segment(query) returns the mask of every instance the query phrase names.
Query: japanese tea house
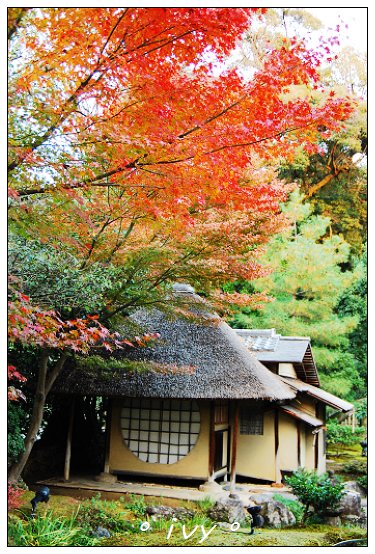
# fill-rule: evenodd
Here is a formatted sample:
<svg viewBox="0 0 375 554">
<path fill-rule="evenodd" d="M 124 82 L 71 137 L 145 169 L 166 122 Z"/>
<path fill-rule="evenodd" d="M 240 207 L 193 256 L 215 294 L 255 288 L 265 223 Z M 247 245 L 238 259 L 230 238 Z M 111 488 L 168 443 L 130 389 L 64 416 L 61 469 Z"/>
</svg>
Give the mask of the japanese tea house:
<svg viewBox="0 0 375 554">
<path fill-rule="evenodd" d="M 233 484 L 237 474 L 250 479 L 281 483 L 283 474 L 299 467 L 315 468 L 320 472 L 325 471 L 324 430 L 326 404 L 348 413 L 353 405 L 321 390 L 308 338 L 282 337 L 273 330 L 234 330 L 208 309 L 204 301 L 187 285 L 177 285 L 174 293 L 196 315 L 191 318 L 170 319 L 159 310 L 139 310 L 131 318 L 147 332 L 160 333 L 160 339 L 149 346 L 132 348 L 117 356 L 115 369 L 110 363 L 91 368 L 69 366 L 55 385 L 55 392 L 70 395 L 107 397 L 111 401 L 107 422 L 107 438 L 104 474 L 180 478 L 209 481 L 228 476 Z M 69 478 L 70 455 L 65 466 L 65 478 Z M 69 450 L 74 427 L 72 422 L 68 436 Z"/>
</svg>

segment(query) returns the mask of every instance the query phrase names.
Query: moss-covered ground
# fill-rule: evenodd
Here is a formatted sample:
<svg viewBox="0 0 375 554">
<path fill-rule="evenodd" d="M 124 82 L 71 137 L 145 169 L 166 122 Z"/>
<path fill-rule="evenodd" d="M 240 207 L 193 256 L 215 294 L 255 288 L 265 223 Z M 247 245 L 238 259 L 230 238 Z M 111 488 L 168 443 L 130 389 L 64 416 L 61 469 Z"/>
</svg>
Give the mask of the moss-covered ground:
<svg viewBox="0 0 375 554">
<path fill-rule="evenodd" d="M 360 445 L 355 445 L 351 446 L 340 446 L 338 449 L 329 447 L 327 453 L 327 469 L 331 469 L 338 475 L 342 477 L 344 481 L 351 480 L 355 480 L 363 473 L 360 471 L 355 471 L 355 465 L 365 467 L 367 464 L 367 457 L 362 457 L 362 449 Z M 353 469 L 348 469 L 351 465 Z"/>
<path fill-rule="evenodd" d="M 208 506 L 191 502 L 180 502 L 173 499 L 147 498 L 147 504 L 162 504 L 176 507 L 181 506 L 194 510 L 196 514 L 193 519 L 186 520 L 184 530 L 181 522 L 173 522 L 174 526 L 168 539 L 171 521 L 154 521 L 145 514 L 146 502 L 143 497 L 125 496 L 116 500 L 104 500 L 97 496 L 91 499 L 82 499 L 66 496 L 52 495 L 49 504 L 38 504 L 38 517 L 31 519 L 30 501 L 34 494 L 29 491 L 24 493 L 20 509 L 11 511 L 9 521 L 9 545 L 41 546 L 51 544 L 55 546 L 167 546 L 328 546 L 344 540 L 366 537 L 366 531 L 358 527 L 342 527 L 338 528 L 319 525 L 281 529 L 262 529 L 250 536 L 248 527 L 242 527 L 236 531 L 220 528 L 207 518 L 205 511 Z M 94 538 L 92 532 L 99 525 L 109 529 L 111 536 L 107 538 Z M 152 527 L 143 531 L 139 527 L 146 522 Z M 68 519 L 70 523 L 65 534 L 63 525 Z M 184 538 L 183 533 L 188 536 L 195 527 L 195 531 L 190 538 Z M 43 530 L 43 536 L 38 536 L 39 528 Z M 207 536 L 203 541 L 202 528 Z"/>
</svg>

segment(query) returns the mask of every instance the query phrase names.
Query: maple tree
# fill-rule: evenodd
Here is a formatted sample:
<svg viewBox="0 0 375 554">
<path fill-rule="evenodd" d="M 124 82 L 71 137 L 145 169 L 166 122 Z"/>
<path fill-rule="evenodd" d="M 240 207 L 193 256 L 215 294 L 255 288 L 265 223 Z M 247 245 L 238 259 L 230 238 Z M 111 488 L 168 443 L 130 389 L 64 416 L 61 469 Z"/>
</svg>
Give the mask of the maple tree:
<svg viewBox="0 0 375 554">
<path fill-rule="evenodd" d="M 55 311 L 51 310 L 47 311 L 31 304 L 28 296 L 10 288 L 13 296 L 8 303 L 9 341 L 24 344 L 31 344 L 40 348 L 40 357 L 38 368 L 36 391 L 30 423 L 24 442 L 24 449 L 17 462 L 13 465 L 9 474 L 9 483 L 17 480 L 25 465 L 37 436 L 42 421 L 46 398 L 68 357 L 70 351 L 86 354 L 95 348 L 109 350 L 123 348 L 123 346 L 143 345 L 153 339 L 157 338 L 157 334 L 146 334 L 141 337 L 137 337 L 131 342 L 127 339 L 121 338 L 118 332 L 111 332 L 99 322 L 97 315 L 91 315 L 84 319 L 67 320 L 63 321 Z M 8 400 L 26 399 L 21 391 L 10 385 L 8 389 Z M 25 377 L 19 373 L 15 367 L 11 365 L 8 369 L 8 378 L 26 381 Z"/>
<path fill-rule="evenodd" d="M 338 130 L 353 110 L 349 99 L 329 94 L 320 83 L 318 70 L 322 54 L 308 49 L 302 41 L 292 39 L 271 50 L 251 79 L 244 78 L 238 70 L 226 68 L 226 58 L 253 20 L 266 10 L 259 8 L 13 8 L 9 10 L 9 215 L 14 272 L 19 280 L 19 290 L 12 292 L 10 315 L 10 339 L 39 347 L 40 354 L 37 416 L 33 419 L 26 454 L 10 475 L 16 479 L 35 439 L 49 385 L 72 351 L 88 352 L 98 340 L 119 347 L 118 338 L 105 326 L 138 306 L 170 304 L 169 285 L 176 280 L 188 280 L 221 303 L 257 302 L 259 298 L 219 294 L 217 285 L 225 279 L 252 279 L 265 273 L 258 261 L 262 245 L 287 223 L 278 206 L 290 190 L 263 166 L 268 159 L 291 159 L 298 146 L 316 152 L 320 138 Z M 85 308 L 79 282 L 101 280 Z M 35 251 L 23 258 L 18 240 L 35 245 Z M 304 84 L 306 95 L 287 97 L 291 89 Z M 47 280 L 38 279 L 34 268 L 47 268 Z M 60 274 L 64 292 L 65 296 L 53 282 Z M 317 103 L 315 93 L 319 88 L 322 97 Z"/>
</svg>

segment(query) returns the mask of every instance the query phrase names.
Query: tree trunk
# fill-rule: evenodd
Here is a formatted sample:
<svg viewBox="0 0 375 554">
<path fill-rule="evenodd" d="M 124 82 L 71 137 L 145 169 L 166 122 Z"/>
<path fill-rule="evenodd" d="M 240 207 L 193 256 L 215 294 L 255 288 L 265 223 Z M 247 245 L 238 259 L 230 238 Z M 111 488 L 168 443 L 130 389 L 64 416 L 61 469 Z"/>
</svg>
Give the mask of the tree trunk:
<svg viewBox="0 0 375 554">
<path fill-rule="evenodd" d="M 42 351 L 38 371 L 38 377 L 31 418 L 28 430 L 24 442 L 24 450 L 20 455 L 19 460 L 11 467 L 8 478 L 8 482 L 12 483 L 17 481 L 20 477 L 23 470 L 28 460 L 38 434 L 43 418 L 46 399 L 47 395 L 50 390 L 52 385 L 62 368 L 67 357 L 67 353 L 63 353 L 57 362 L 49 375 L 47 375 L 48 371 L 48 367 L 49 351 L 45 349 Z"/>
<path fill-rule="evenodd" d="M 301 521 L 302 525 L 304 525 L 309 515 L 309 510 L 310 504 L 307 504 L 305 507 L 303 514 L 302 520 Z"/>
<path fill-rule="evenodd" d="M 305 200 L 307 198 L 311 198 L 315 193 L 326 185 L 330 182 L 337 176 L 339 172 L 335 173 L 332 173 L 327 175 L 320 181 L 309 189 L 305 196 Z"/>
</svg>

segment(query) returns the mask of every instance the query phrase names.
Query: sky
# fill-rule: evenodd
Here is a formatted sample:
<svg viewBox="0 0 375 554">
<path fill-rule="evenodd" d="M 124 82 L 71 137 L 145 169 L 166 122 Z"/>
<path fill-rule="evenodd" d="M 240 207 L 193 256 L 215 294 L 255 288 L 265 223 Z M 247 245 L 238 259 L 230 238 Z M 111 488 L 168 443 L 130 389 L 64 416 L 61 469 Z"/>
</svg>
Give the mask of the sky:
<svg viewBox="0 0 375 554">
<path fill-rule="evenodd" d="M 363 7 L 355 8 L 335 7 L 337 8 L 304 8 L 317 18 L 321 20 L 325 27 L 330 27 L 335 28 L 337 24 L 344 23 L 341 27 L 340 40 L 342 46 L 351 46 L 362 53 L 367 52 L 367 8 Z M 349 26 L 345 29 L 345 24 Z"/>
</svg>

